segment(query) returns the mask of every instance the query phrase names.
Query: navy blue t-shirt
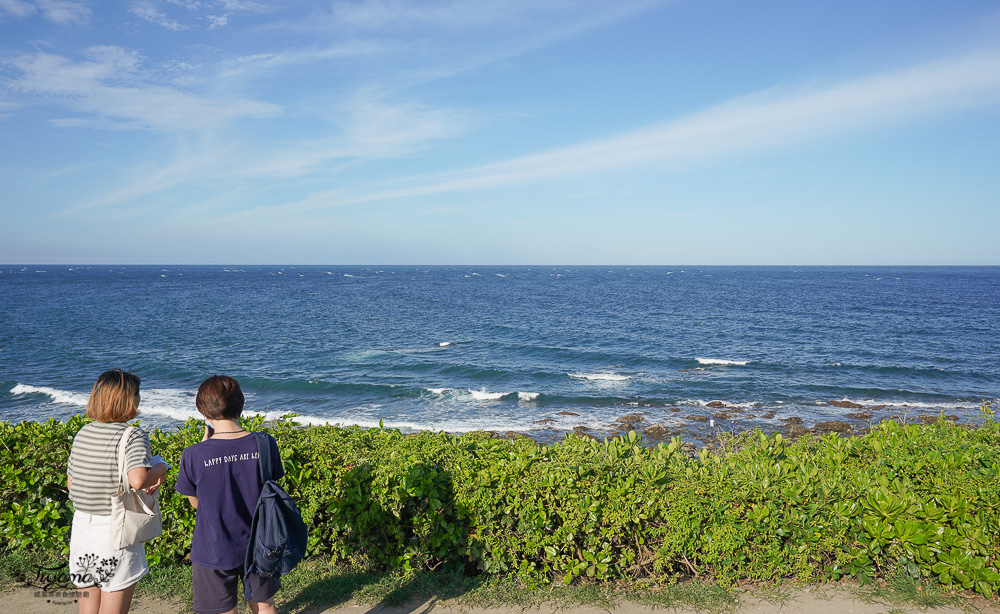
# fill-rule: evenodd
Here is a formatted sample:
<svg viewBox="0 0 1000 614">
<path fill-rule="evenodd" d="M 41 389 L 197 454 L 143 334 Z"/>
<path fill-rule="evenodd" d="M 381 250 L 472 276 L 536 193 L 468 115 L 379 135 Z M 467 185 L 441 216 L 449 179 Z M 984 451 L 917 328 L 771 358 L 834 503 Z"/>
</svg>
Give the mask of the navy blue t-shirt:
<svg viewBox="0 0 1000 614">
<path fill-rule="evenodd" d="M 255 436 L 249 435 L 236 439 L 210 439 L 190 446 L 184 450 L 176 483 L 176 492 L 199 498 L 190 560 L 210 569 L 227 570 L 243 566 L 250 535 L 250 526 L 261 487 L 257 460 L 259 455 Z M 284 474 L 276 443 L 270 435 L 266 435 L 271 451 L 273 479 L 278 479 Z"/>
</svg>

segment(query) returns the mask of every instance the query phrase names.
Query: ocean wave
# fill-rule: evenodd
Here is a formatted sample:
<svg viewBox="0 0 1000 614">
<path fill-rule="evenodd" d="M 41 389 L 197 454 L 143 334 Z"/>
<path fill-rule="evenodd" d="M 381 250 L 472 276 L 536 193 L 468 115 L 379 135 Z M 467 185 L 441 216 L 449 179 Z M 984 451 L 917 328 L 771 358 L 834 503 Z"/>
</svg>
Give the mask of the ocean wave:
<svg viewBox="0 0 1000 614">
<path fill-rule="evenodd" d="M 446 347 L 451 345 L 453 343 L 451 342 L 446 341 L 442 342 L 439 342 L 437 345 L 440 347 Z"/>
<path fill-rule="evenodd" d="M 700 364 L 705 365 L 720 365 L 743 366 L 749 364 L 751 361 L 743 361 L 731 360 L 708 358 L 698 358 L 694 359 Z"/>
<path fill-rule="evenodd" d="M 510 393 L 498 392 L 488 392 L 483 388 L 477 391 L 470 389 L 468 391 L 474 399 L 481 401 L 487 401 L 498 400 Z"/>
<path fill-rule="evenodd" d="M 903 410 L 910 409 L 944 411 L 958 411 L 977 410 L 982 402 L 972 401 L 967 402 L 959 401 L 922 401 L 891 399 L 853 398 L 845 397 L 837 401 L 853 403 L 868 408 L 880 407 L 889 410 Z M 996 404 L 998 400 L 994 400 L 987 403 Z M 821 404 L 829 404 L 827 401 Z"/>
<path fill-rule="evenodd" d="M 60 390 L 48 387 L 41 387 L 22 384 L 19 383 L 12 388 L 10 392 L 14 395 L 29 394 L 42 394 L 48 396 L 55 403 L 81 406 L 86 407 L 89 398 L 89 394 Z"/>
<path fill-rule="evenodd" d="M 630 379 L 631 375 L 626 375 L 611 373 L 567 373 L 569 377 L 580 379 L 584 379 L 592 381 L 624 381 Z"/>
</svg>

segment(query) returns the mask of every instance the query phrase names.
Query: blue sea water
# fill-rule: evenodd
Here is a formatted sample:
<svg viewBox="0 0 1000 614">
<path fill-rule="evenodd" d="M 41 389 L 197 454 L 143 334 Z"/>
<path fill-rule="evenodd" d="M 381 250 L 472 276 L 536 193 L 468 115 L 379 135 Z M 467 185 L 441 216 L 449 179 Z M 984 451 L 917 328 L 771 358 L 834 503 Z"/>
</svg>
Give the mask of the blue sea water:
<svg viewBox="0 0 1000 614">
<path fill-rule="evenodd" d="M 623 415 L 639 429 L 655 424 L 696 437 L 712 430 L 781 429 L 786 418 L 801 416 L 805 426 L 839 418 L 862 427 L 884 418 L 948 414 L 975 423 L 982 400 L 996 403 L 1000 392 L 1000 267 L 758 267 L 242 266 L 7 266 L 0 268 L 0 420 L 63 419 L 82 412 L 95 376 L 113 366 L 132 370 L 142 378 L 142 423 L 167 428 L 198 415 L 193 402 L 197 385 L 208 375 L 225 372 L 238 378 L 247 394 L 247 411 L 275 416 L 292 411 L 305 423 L 334 423 L 459 432 L 473 430 L 520 431 L 544 442 L 576 428 L 602 437 L 620 428 Z M 864 409 L 837 408 L 829 401 L 852 401 Z M 872 418 L 845 417 L 868 412 Z"/>
</svg>

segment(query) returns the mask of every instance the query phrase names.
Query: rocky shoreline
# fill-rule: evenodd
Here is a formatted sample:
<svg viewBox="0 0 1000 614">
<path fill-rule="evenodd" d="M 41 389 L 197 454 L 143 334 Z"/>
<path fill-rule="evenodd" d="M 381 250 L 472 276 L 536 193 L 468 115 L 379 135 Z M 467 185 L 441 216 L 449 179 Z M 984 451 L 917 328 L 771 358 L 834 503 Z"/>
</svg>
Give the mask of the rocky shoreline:
<svg viewBox="0 0 1000 614">
<path fill-rule="evenodd" d="M 842 414 L 842 419 L 819 419 L 798 415 L 776 418 L 778 410 L 771 408 L 752 408 L 730 405 L 722 401 L 713 401 L 704 405 L 709 412 L 676 416 L 670 423 L 662 419 L 663 414 L 680 414 L 685 411 L 678 407 L 648 408 L 619 417 L 615 422 L 600 426 L 578 425 L 569 430 L 552 427 L 558 421 L 550 416 L 533 422 L 540 428 L 529 433 L 512 431 L 490 431 L 496 438 L 530 438 L 542 443 L 549 443 L 569 434 L 601 440 L 632 431 L 642 434 L 645 443 L 652 445 L 679 436 L 690 445 L 696 447 L 718 443 L 720 434 L 734 434 L 751 431 L 756 427 L 767 433 L 780 433 L 791 439 L 809 435 L 836 433 L 846 437 L 866 434 L 881 422 L 892 421 L 909 424 L 932 424 L 941 419 L 954 423 L 962 422 L 960 416 L 953 414 L 944 415 L 905 405 L 867 405 L 841 400 L 826 401 L 828 406 L 852 411 Z M 579 417 L 580 413 L 561 411 L 554 414 L 563 417 Z M 774 421 L 782 424 L 775 429 Z"/>
</svg>

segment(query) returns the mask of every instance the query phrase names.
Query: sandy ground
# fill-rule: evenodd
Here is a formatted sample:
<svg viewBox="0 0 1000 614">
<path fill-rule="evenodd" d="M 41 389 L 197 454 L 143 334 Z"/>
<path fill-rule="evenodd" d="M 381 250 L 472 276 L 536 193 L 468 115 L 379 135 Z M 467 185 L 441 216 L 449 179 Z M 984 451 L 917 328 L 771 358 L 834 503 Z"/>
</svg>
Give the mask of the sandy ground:
<svg viewBox="0 0 1000 614">
<path fill-rule="evenodd" d="M 773 603 L 748 597 L 736 612 L 743 614 L 960 614 L 964 611 L 956 608 L 942 608 L 925 610 L 912 606 L 899 606 L 861 603 L 848 591 L 836 589 L 793 590 L 784 603 Z M 7 604 L 6 611 L 18 614 L 66 614 L 78 612 L 73 591 L 57 591 L 45 593 L 36 589 L 17 588 L 0 593 Z M 333 608 L 316 607 L 306 611 L 310 614 L 428 614 L 433 611 L 439 614 L 509 614 L 522 611 L 517 608 L 469 608 L 432 601 L 407 606 L 391 608 L 379 606 L 347 604 Z M 171 614 L 188 611 L 186 604 L 138 597 L 129 612 L 136 614 Z M 623 603 L 611 610 L 615 614 L 662 614 L 666 612 L 681 614 L 696 614 L 697 610 L 687 609 L 655 608 L 633 604 Z M 593 607 L 543 607 L 530 607 L 525 612 L 541 614 L 602 614 L 610 611 Z M 988 606 L 980 601 L 966 611 L 984 614 L 1000 614 L 1000 608 Z"/>
</svg>

